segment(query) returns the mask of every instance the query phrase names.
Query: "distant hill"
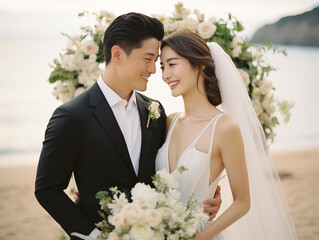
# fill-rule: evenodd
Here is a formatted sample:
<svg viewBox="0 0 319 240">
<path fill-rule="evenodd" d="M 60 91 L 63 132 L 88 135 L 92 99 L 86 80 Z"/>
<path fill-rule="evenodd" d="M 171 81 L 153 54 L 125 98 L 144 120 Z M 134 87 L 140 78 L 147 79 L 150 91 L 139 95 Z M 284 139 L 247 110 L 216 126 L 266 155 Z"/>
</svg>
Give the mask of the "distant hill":
<svg viewBox="0 0 319 240">
<path fill-rule="evenodd" d="M 259 43 L 262 41 L 270 40 L 272 43 L 292 45 L 317 46 L 319 46 L 319 7 L 317 7 L 312 10 L 298 15 L 290 16 L 285 17 L 273 24 L 268 24 L 257 30 L 250 41 L 254 43 Z"/>
</svg>

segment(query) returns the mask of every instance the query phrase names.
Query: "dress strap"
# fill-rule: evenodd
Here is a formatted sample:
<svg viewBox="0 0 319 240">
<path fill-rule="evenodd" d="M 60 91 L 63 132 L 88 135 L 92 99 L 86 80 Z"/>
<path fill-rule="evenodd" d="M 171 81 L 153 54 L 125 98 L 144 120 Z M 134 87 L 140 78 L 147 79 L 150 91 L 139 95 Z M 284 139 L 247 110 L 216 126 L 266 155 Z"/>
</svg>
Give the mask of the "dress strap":
<svg viewBox="0 0 319 240">
<path fill-rule="evenodd" d="M 195 145 L 200 138 L 213 122 L 215 122 L 215 119 L 217 122 L 217 120 L 220 116 L 224 114 L 225 113 L 221 113 L 212 118 L 206 126 L 202 131 L 195 139 L 191 145 Z M 212 144 L 212 139 L 211 142 Z"/>
<path fill-rule="evenodd" d="M 212 119 L 213 121 L 214 119 L 214 125 L 213 123 L 211 137 L 209 146 L 208 155 L 209 156 L 211 156 L 213 147 L 214 137 L 216 125 L 219 118 L 225 114 L 223 113 L 221 113 L 219 114 Z"/>
<path fill-rule="evenodd" d="M 172 133 L 177 121 L 178 117 L 179 116 L 181 112 L 178 112 L 174 117 L 169 128 L 166 139 L 170 139 Z"/>
</svg>

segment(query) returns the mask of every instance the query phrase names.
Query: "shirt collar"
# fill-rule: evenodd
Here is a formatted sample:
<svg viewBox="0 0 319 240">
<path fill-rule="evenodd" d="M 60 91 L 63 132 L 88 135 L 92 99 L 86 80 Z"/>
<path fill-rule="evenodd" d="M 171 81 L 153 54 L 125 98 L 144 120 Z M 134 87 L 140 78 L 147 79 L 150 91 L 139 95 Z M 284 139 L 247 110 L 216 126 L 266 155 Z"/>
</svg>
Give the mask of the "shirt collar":
<svg viewBox="0 0 319 240">
<path fill-rule="evenodd" d="M 136 94 L 134 89 L 128 102 L 124 99 L 123 99 L 112 89 L 103 81 L 102 76 L 101 74 L 97 81 L 98 84 L 103 94 L 111 107 L 112 108 L 120 103 L 125 103 L 125 106 L 127 103 L 127 107 L 126 109 L 127 111 L 131 109 L 133 105 L 134 106 L 137 106 L 136 99 Z"/>
</svg>

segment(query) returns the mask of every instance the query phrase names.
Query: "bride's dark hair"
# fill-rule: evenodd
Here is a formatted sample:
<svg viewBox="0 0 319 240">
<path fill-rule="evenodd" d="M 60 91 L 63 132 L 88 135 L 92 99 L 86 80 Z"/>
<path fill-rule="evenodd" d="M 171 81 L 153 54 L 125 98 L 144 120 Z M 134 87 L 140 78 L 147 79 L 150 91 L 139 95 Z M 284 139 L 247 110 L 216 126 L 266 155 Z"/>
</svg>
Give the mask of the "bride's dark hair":
<svg viewBox="0 0 319 240">
<path fill-rule="evenodd" d="M 187 59 L 194 68 L 198 70 L 197 85 L 198 89 L 198 84 L 199 76 L 202 75 L 204 79 L 205 86 L 205 90 L 207 97 L 209 101 L 212 105 L 217 106 L 222 102 L 219 88 L 215 74 L 215 65 L 213 60 L 209 49 L 206 43 L 200 36 L 193 32 L 188 30 L 183 30 L 174 33 L 170 35 L 163 40 L 161 44 L 161 50 L 166 46 L 170 47 L 180 56 Z"/>
</svg>

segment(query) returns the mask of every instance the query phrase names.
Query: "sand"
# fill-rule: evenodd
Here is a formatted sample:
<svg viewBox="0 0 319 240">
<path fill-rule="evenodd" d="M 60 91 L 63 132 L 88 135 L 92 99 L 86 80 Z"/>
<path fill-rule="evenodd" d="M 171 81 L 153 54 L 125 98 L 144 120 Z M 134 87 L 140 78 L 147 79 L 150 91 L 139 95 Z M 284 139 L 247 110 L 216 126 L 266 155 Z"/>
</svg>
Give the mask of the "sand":
<svg viewBox="0 0 319 240">
<path fill-rule="evenodd" d="M 33 240 L 37 239 L 46 240 L 55 240 L 59 239 L 60 233 L 60 227 L 45 211 L 38 203 L 34 196 L 34 183 L 36 170 L 36 166 L 30 165 L 31 166 L 9 167 L 0 167 L 0 240 Z M 282 177 L 282 184 L 284 188 L 291 211 L 298 237 L 301 240 L 314 240 L 319 239 L 319 149 L 301 151 L 274 153 L 273 158 Z"/>
</svg>

